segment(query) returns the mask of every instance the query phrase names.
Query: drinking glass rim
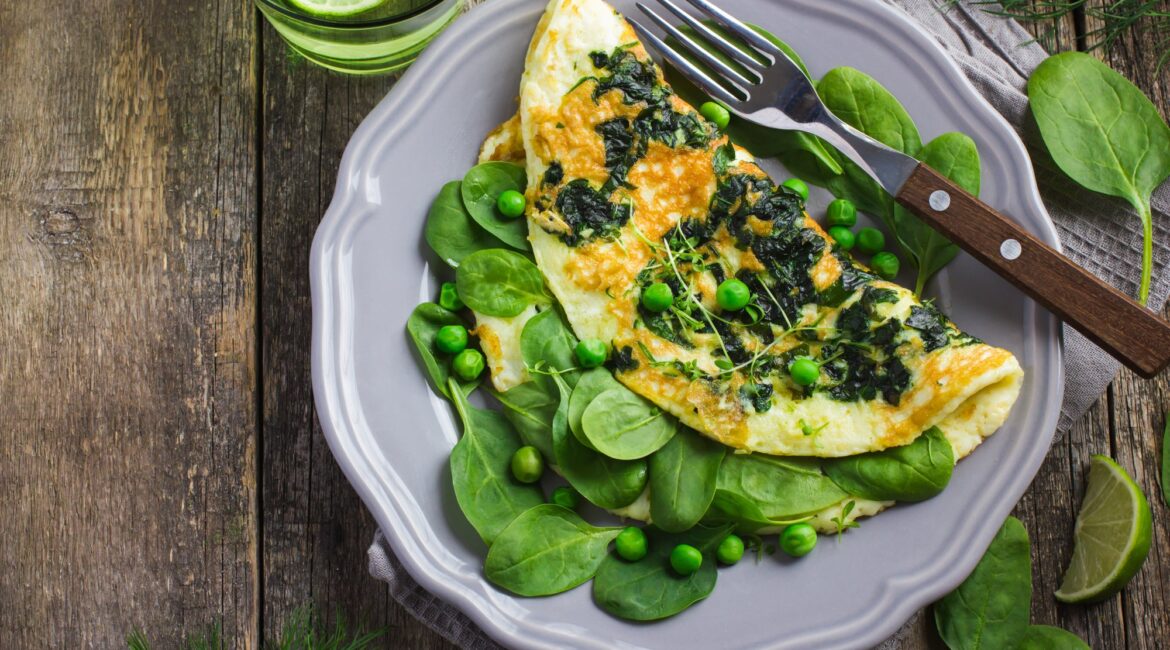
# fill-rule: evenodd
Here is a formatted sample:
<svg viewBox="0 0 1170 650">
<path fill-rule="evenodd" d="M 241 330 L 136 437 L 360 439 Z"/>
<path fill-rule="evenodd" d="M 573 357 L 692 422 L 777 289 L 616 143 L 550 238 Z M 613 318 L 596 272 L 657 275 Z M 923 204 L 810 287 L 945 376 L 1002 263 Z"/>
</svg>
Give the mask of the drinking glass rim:
<svg viewBox="0 0 1170 650">
<path fill-rule="evenodd" d="M 318 26 L 340 29 L 362 29 L 387 26 L 406 21 L 450 0 L 432 0 L 421 6 L 404 13 L 382 18 L 362 21 L 342 21 L 309 15 L 278 4 L 273 0 L 256 0 L 256 2 L 288 17 Z"/>
</svg>

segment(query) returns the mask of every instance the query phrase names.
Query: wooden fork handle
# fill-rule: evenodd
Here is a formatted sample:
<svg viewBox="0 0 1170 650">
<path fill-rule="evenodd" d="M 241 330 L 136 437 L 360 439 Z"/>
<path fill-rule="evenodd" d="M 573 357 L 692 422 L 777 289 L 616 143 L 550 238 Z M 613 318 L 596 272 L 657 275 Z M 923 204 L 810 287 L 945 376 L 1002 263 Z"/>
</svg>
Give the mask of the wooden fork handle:
<svg viewBox="0 0 1170 650">
<path fill-rule="evenodd" d="M 1127 366 L 1145 378 L 1153 377 L 1170 364 L 1170 326 L 1153 312 L 1077 265 L 941 175 L 920 163 L 894 199 L 963 249 L 1069 324 Z"/>
</svg>

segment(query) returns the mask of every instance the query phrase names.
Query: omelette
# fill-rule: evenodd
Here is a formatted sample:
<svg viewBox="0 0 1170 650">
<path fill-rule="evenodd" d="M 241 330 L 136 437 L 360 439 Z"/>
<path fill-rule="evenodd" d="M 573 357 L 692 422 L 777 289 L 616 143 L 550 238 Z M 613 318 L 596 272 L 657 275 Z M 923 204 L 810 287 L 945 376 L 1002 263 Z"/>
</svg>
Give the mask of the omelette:
<svg viewBox="0 0 1170 650">
<path fill-rule="evenodd" d="M 529 236 L 535 260 L 577 337 L 608 341 L 615 378 L 698 432 L 737 450 L 782 456 L 842 457 L 910 444 L 927 428 L 939 426 L 960 459 L 1003 424 L 1020 390 L 1023 372 L 1013 355 L 962 332 L 937 309 L 896 284 L 883 281 L 837 246 L 805 212 L 799 195 L 772 182 L 751 157 L 672 91 L 627 22 L 603 0 L 553 0 L 539 23 L 527 54 L 518 114 L 487 136 L 480 160 L 513 160 L 526 166 Z M 520 331 L 537 310 L 532 307 L 512 319 L 477 316 L 477 330 L 496 388 L 502 391 L 530 379 L 519 351 Z M 737 277 L 751 289 L 750 305 L 737 311 L 721 310 L 715 296 L 719 283 Z M 795 358 L 815 360 L 820 372 L 813 386 L 796 385 L 787 370 Z M 668 285 L 675 300 L 666 311 L 650 311 L 640 297 L 652 284 Z M 885 503 L 866 501 L 851 518 L 878 511 Z M 627 514 L 639 516 L 637 501 Z"/>
</svg>

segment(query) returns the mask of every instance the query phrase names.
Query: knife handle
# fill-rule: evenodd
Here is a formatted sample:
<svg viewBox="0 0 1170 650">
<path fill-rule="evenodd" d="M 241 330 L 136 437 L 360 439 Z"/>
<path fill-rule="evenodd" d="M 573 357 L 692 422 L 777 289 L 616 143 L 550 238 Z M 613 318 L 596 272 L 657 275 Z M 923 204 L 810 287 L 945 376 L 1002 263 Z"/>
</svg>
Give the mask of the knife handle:
<svg viewBox="0 0 1170 650">
<path fill-rule="evenodd" d="M 897 202 L 1080 332 L 1110 354 L 1143 377 L 1150 379 L 1170 364 L 1170 326 L 1153 312 L 1077 265 L 945 177 L 920 163 L 895 197 Z"/>
</svg>

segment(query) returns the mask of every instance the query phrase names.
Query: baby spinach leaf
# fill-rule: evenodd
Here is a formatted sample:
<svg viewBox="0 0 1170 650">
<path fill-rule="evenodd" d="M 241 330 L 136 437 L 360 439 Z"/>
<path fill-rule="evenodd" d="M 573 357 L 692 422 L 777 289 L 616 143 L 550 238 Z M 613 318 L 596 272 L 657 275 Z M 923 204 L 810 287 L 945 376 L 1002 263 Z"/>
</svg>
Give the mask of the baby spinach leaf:
<svg viewBox="0 0 1170 650">
<path fill-rule="evenodd" d="M 465 257 L 477 251 L 504 246 L 500 240 L 476 224 L 465 208 L 462 198 L 460 181 L 451 181 L 443 186 L 430 208 L 424 230 L 424 237 L 431 249 L 449 266 L 456 267 Z"/>
<path fill-rule="evenodd" d="M 986 553 L 969 577 L 954 591 L 934 604 L 934 617 L 939 634 L 951 650 L 993 650 L 1016 647 L 1028 630 L 1032 590 L 1029 539 L 1023 524 L 1015 517 L 1008 517 L 996 535 Z"/>
<path fill-rule="evenodd" d="M 817 84 L 817 91 L 827 108 L 845 122 L 888 146 L 911 155 L 915 154 L 922 146 L 918 131 L 909 114 L 896 98 L 875 79 L 853 68 L 841 67 L 829 71 Z M 827 186 L 834 195 L 854 202 L 859 210 L 879 217 L 893 231 L 893 200 L 875 180 L 859 167 L 839 153 L 834 152 L 845 173 L 828 180 Z"/>
<path fill-rule="evenodd" d="M 593 577 L 607 553 L 608 544 L 617 536 L 622 528 L 601 528 L 592 526 L 575 513 L 559 505 L 541 504 L 530 509 L 514 519 L 499 535 L 489 549 L 484 566 L 485 576 L 494 584 L 522 596 L 546 596 L 570 590 Z"/>
<path fill-rule="evenodd" d="M 530 249 L 527 239 L 527 220 L 522 217 L 511 219 L 503 217 L 498 211 L 497 200 L 500 194 L 510 189 L 524 193 L 526 185 L 526 174 L 523 167 L 508 162 L 487 162 L 472 167 L 465 175 L 461 185 L 461 196 L 467 211 L 482 228 L 509 246 L 518 250 L 526 251 Z"/>
<path fill-rule="evenodd" d="M 476 252 L 463 259 L 456 272 L 456 282 L 459 295 L 466 305 L 475 311 L 486 315 L 506 318 L 515 317 L 531 304 L 550 305 L 551 299 L 544 289 L 543 277 L 534 263 L 522 255 L 503 249 L 489 249 Z"/>
<path fill-rule="evenodd" d="M 1161 469 L 1160 480 L 1163 497 L 1165 502 L 1170 506 L 1170 411 L 1166 416 L 1166 421 L 1162 440 Z"/>
<path fill-rule="evenodd" d="M 753 529 L 793 520 L 816 512 L 841 501 L 849 496 L 821 472 L 819 463 L 813 459 L 772 457 L 759 454 L 727 454 L 718 471 L 715 496 L 712 503 L 713 514 L 727 519 L 746 529 Z"/>
<path fill-rule="evenodd" d="M 561 376 L 571 388 L 576 385 L 580 373 L 574 369 L 577 362 L 575 354 L 576 338 L 556 308 L 550 307 L 530 319 L 525 325 L 521 333 L 520 348 L 523 359 L 527 367 L 561 371 Z M 546 376 L 541 376 L 536 380 L 545 385 L 550 392 L 555 392 L 550 379 Z"/>
<path fill-rule="evenodd" d="M 678 613 L 705 598 L 713 591 L 717 578 L 717 561 L 714 551 L 731 530 L 730 526 L 709 527 L 700 525 L 680 534 L 669 533 L 649 525 L 643 530 L 647 534 L 649 548 L 646 556 L 636 562 L 628 562 L 611 553 L 604 558 L 594 580 L 593 589 L 594 601 L 603 609 L 613 615 L 627 620 L 644 621 L 658 620 Z M 669 559 L 672 549 L 679 544 L 689 544 L 700 550 L 703 556 L 703 562 L 697 571 L 687 576 L 681 576 L 671 568 Z"/>
<path fill-rule="evenodd" d="M 554 418 L 553 429 L 553 445 L 555 462 L 564 478 L 590 502 L 604 509 L 616 509 L 631 504 L 644 490 L 647 480 L 647 463 L 645 459 L 629 460 L 612 459 L 585 446 L 569 430 L 568 409 L 570 393 L 566 382 L 558 375 L 552 375 L 560 395 L 560 406 Z"/>
<path fill-rule="evenodd" d="M 447 384 L 450 376 L 450 364 L 448 359 L 437 352 L 435 342 L 438 330 L 447 325 L 464 325 L 462 319 L 455 313 L 444 308 L 437 304 L 427 302 L 419 305 L 413 310 L 407 322 L 407 331 L 424 366 L 433 388 L 448 399 L 452 397 Z M 463 393 L 467 394 L 479 383 L 477 381 L 465 384 L 459 384 Z"/>
<path fill-rule="evenodd" d="M 1060 628 L 1043 625 L 1031 625 L 1027 629 L 1016 650 L 1090 650 L 1090 646 L 1075 634 Z"/>
<path fill-rule="evenodd" d="M 622 460 L 631 460 L 646 457 L 665 445 L 677 432 L 677 424 L 674 418 L 640 396 L 623 387 L 601 393 L 590 403 L 582 414 L 581 425 L 582 430 L 594 449 L 611 458 Z"/>
<path fill-rule="evenodd" d="M 885 144 L 899 151 L 910 153 L 918 151 L 922 145 L 919 133 L 909 114 L 895 96 L 869 75 L 850 67 L 838 67 L 829 71 L 817 84 L 817 91 L 826 105 L 840 119 Z"/>
<path fill-rule="evenodd" d="M 542 384 L 534 380 L 523 383 L 503 392 L 492 393 L 504 407 L 504 415 L 514 426 L 524 444 L 535 446 L 548 459 L 553 458 L 552 435 L 553 419 L 560 402 L 558 393 L 552 393 Z"/>
<path fill-rule="evenodd" d="M 1088 189 L 1127 200 L 1139 214 L 1143 228 L 1144 242 L 1139 298 L 1144 304 L 1148 298 L 1152 261 L 1152 231 L 1151 194 L 1170 174 L 1170 126 L 1162 119 L 1153 103 L 1132 83 L 1092 56 L 1084 53 L 1070 52 L 1050 57 L 1040 64 L 1029 79 L 1027 89 L 1031 107 L 1043 139 L 1055 163 L 1073 180 Z"/>
<path fill-rule="evenodd" d="M 850 495 L 874 500 L 921 501 L 941 493 L 949 482 L 955 463 L 952 447 L 941 430 L 931 427 L 910 444 L 874 452 L 824 461 L 823 469 L 830 479 Z"/>
<path fill-rule="evenodd" d="M 570 429 L 580 442 L 588 446 L 589 442 L 581 427 L 582 415 L 589 404 L 599 395 L 609 390 L 621 389 L 625 386 L 617 381 L 607 368 L 594 368 L 583 372 L 570 397 L 567 418 Z"/>
<path fill-rule="evenodd" d="M 661 529 L 668 532 L 682 532 L 697 524 L 708 510 L 714 497 L 718 472 L 726 451 L 726 447 L 695 432 L 687 427 L 680 425 L 680 431 L 664 446 L 649 457 L 650 505 L 651 520 Z"/>
<path fill-rule="evenodd" d="M 893 233 L 912 260 L 917 270 L 915 294 L 920 296 L 927 281 L 947 264 L 955 258 L 959 250 L 957 246 L 899 205 L 895 205 L 893 215 Z M 971 138 L 962 133 L 953 132 L 943 134 L 928 143 L 916 154 L 916 158 L 954 182 L 972 195 L 978 196 L 981 182 L 980 158 L 977 146 Z"/>
<path fill-rule="evenodd" d="M 463 435 L 452 450 L 449 461 L 456 500 L 465 516 L 484 541 L 490 545 L 511 521 L 525 511 L 544 502 L 544 497 L 538 486 L 521 484 L 510 473 L 511 456 L 521 447 L 519 438 L 506 419 L 495 411 L 481 409 L 471 406 L 452 378 L 449 382 L 449 391 L 455 396 L 454 403 L 463 424 Z"/>
</svg>

